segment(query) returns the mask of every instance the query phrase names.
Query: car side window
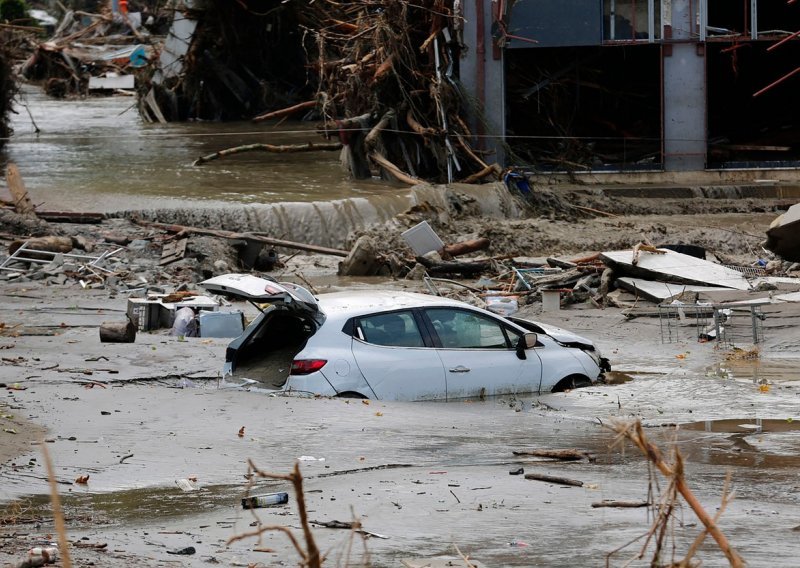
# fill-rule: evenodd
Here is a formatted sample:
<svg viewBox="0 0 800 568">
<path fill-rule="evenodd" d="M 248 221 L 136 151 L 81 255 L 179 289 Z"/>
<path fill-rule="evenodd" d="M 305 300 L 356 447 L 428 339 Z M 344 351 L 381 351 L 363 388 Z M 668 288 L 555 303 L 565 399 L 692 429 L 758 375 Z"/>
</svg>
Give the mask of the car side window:
<svg viewBox="0 0 800 568">
<path fill-rule="evenodd" d="M 424 341 L 412 313 L 406 311 L 368 316 L 360 318 L 358 323 L 364 340 L 375 345 L 401 347 L 424 347 Z"/>
<path fill-rule="evenodd" d="M 509 343 L 503 327 L 495 320 L 470 311 L 445 308 L 429 308 L 426 312 L 444 348 L 482 348 L 486 349 L 495 348 L 509 348 Z"/>
</svg>

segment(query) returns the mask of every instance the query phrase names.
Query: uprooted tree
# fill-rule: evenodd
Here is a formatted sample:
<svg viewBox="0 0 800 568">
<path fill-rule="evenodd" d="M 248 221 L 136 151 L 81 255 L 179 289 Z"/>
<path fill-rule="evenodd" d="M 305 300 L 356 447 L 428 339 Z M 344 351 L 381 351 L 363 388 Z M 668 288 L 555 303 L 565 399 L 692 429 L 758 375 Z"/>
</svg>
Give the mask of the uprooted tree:
<svg viewBox="0 0 800 568">
<path fill-rule="evenodd" d="M 183 61 L 183 72 L 170 78 L 145 83 L 139 92 L 150 95 L 165 120 L 251 118 L 256 121 L 289 117 L 319 119 L 322 134 L 342 142 L 344 163 L 355 178 L 365 178 L 377 173 L 386 178 L 413 184 L 422 181 L 473 181 L 498 174 L 499 167 L 486 163 L 472 147 L 474 139 L 466 117 L 476 115 L 458 80 L 462 17 L 454 0 L 361 0 L 349 3 L 266 0 L 211 0 L 204 10 L 185 13 L 198 23 Z M 247 150 L 272 151 L 256 145 Z"/>
</svg>

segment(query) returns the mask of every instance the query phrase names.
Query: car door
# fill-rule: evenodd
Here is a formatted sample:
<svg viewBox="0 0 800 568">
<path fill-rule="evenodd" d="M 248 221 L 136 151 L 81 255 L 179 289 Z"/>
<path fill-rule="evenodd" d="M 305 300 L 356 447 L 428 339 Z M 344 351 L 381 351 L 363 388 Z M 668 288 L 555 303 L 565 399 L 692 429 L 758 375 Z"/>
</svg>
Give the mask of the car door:
<svg viewBox="0 0 800 568">
<path fill-rule="evenodd" d="M 412 310 L 400 310 L 363 316 L 356 319 L 352 348 L 354 358 L 362 374 L 379 400 L 444 400 L 446 396 L 446 384 L 441 361 L 429 338 L 425 338 L 419 323 Z"/>
<path fill-rule="evenodd" d="M 521 333 L 504 324 L 499 320 L 478 312 L 459 308 L 439 307 L 424 309 L 426 323 L 433 329 L 432 333 L 436 349 L 444 368 L 448 399 L 466 398 L 514 393 L 531 393 L 539 390 L 542 369 L 540 360 L 534 349 L 527 350 L 527 359 L 521 359 L 517 356 L 515 347 Z"/>
</svg>

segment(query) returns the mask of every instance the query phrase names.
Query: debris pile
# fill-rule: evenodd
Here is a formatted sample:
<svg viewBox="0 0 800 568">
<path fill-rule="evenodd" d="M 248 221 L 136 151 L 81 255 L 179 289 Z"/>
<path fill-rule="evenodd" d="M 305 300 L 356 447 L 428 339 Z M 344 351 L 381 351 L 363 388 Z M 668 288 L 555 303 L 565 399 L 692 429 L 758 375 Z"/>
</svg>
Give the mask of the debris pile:
<svg viewBox="0 0 800 568">
<path fill-rule="evenodd" d="M 107 91 L 126 90 L 132 92 L 135 82 L 134 73 L 145 66 L 151 54 L 150 34 L 143 26 L 142 17 L 147 18 L 149 13 L 147 2 L 140 2 L 142 11 L 113 12 L 107 8 L 100 13 L 67 10 L 47 41 L 39 42 L 36 35 L 29 36 L 33 49 L 20 68 L 21 75 L 30 81 L 40 83 L 47 94 L 54 97 L 85 96 L 91 91 Z"/>
<path fill-rule="evenodd" d="M 146 119 L 164 121 L 195 119 L 225 120 L 250 118 L 255 121 L 307 117 L 322 120 L 320 131 L 328 138 L 336 138 L 344 147 L 343 162 L 356 179 L 376 175 L 414 185 L 423 179 L 441 181 L 465 180 L 472 182 L 501 173 L 497 165 L 488 164 L 471 148 L 472 131 L 466 122 L 467 101 L 454 72 L 462 49 L 460 3 L 449 0 L 427 0 L 416 4 L 405 1 L 361 1 L 346 3 L 291 3 L 262 0 L 248 0 L 234 3 L 218 0 L 207 3 L 206 9 L 177 10 L 157 68 L 140 86 L 140 111 Z M 254 145 L 238 151 L 275 150 Z"/>
</svg>

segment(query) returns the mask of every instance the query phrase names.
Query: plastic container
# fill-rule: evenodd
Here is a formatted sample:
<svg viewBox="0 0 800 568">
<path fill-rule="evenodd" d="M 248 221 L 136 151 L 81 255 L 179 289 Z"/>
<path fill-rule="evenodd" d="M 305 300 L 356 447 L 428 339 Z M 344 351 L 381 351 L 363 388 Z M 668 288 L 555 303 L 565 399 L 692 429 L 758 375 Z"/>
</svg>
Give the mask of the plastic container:
<svg viewBox="0 0 800 568">
<path fill-rule="evenodd" d="M 541 290 L 542 304 L 542 311 L 548 312 L 551 311 L 560 311 L 560 290 Z"/>
<path fill-rule="evenodd" d="M 248 497 L 242 499 L 242 507 L 245 509 L 252 509 L 273 506 L 288 503 L 289 495 L 285 492 L 269 494 Z"/>
<path fill-rule="evenodd" d="M 406 242 L 416 255 L 421 256 L 433 251 L 439 251 L 444 248 L 444 244 L 426 220 L 403 232 L 401 236 Z"/>
<path fill-rule="evenodd" d="M 200 337 L 225 338 L 234 338 L 240 336 L 244 329 L 244 317 L 242 311 L 234 311 L 232 312 L 201 312 L 199 316 L 199 333 Z"/>
</svg>

